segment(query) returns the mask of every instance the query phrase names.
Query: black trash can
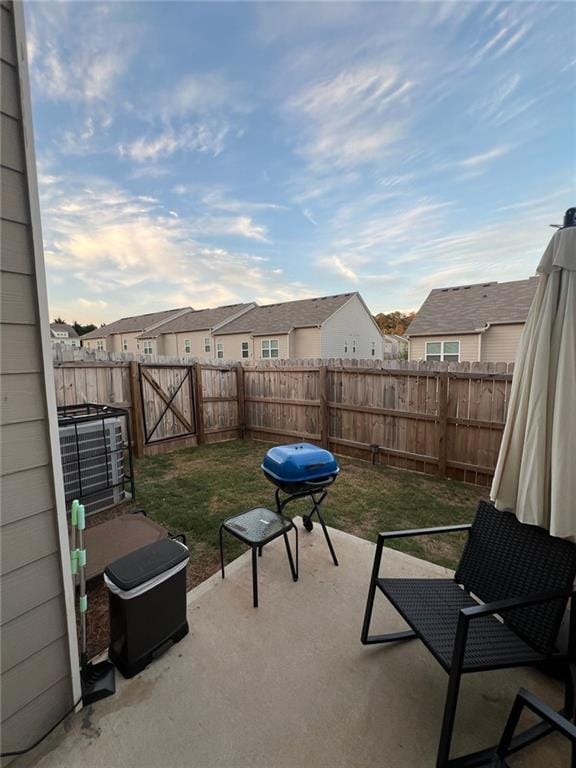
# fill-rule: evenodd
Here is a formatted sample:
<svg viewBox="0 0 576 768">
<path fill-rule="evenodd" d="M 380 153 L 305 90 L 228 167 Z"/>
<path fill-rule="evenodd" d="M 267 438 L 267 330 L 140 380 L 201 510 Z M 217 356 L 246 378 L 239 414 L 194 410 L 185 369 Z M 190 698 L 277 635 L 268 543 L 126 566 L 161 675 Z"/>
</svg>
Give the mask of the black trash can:
<svg viewBox="0 0 576 768">
<path fill-rule="evenodd" d="M 105 570 L 104 579 L 109 591 L 110 635 L 109 657 L 126 679 L 134 676 L 188 633 L 186 610 L 186 568 L 189 558 L 189 551 L 185 545 L 174 539 L 164 539 L 139 549 L 111 563 Z"/>
</svg>

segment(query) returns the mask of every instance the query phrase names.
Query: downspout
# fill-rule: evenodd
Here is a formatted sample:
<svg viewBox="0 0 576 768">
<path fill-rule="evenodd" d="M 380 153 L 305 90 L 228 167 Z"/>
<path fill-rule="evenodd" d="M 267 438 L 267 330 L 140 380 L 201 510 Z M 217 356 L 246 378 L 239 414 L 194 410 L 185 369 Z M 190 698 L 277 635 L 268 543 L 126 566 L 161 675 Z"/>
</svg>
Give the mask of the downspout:
<svg viewBox="0 0 576 768">
<path fill-rule="evenodd" d="M 482 335 L 491 327 L 491 323 L 487 322 L 483 328 L 477 329 L 478 335 L 478 362 L 482 362 Z"/>
</svg>

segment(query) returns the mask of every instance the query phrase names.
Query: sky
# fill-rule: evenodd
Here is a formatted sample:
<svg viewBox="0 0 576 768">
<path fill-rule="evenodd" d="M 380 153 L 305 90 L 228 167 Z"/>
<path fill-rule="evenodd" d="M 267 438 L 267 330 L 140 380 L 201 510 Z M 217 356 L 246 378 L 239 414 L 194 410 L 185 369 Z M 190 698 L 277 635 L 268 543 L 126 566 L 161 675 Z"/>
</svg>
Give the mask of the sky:
<svg viewBox="0 0 576 768">
<path fill-rule="evenodd" d="M 123 316 L 182 306 L 200 308 L 244 301 L 268 303 L 358 290 L 373 312 L 417 309 L 433 287 L 530 277 L 565 208 L 575 204 L 576 5 L 544 2 L 371 2 L 265 3 L 185 2 L 27 2 L 26 7 L 34 122 L 51 315 L 98 324 Z"/>
</svg>

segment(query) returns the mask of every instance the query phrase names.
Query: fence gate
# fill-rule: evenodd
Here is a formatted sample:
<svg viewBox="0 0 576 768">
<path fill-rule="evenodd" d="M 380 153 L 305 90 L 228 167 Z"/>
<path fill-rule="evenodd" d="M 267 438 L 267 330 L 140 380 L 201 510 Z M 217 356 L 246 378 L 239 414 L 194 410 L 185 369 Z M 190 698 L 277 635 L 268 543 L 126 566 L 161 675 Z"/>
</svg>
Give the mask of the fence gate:
<svg viewBox="0 0 576 768">
<path fill-rule="evenodd" d="M 193 368 L 191 366 L 139 364 L 139 376 L 145 444 L 155 443 L 164 440 L 195 435 L 197 430 L 195 416 Z"/>
</svg>

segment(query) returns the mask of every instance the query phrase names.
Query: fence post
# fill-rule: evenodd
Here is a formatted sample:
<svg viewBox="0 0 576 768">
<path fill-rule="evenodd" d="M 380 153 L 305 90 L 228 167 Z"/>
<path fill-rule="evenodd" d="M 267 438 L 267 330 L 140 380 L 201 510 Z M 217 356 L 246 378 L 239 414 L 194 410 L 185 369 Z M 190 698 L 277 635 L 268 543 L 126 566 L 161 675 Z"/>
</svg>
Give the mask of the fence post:
<svg viewBox="0 0 576 768">
<path fill-rule="evenodd" d="M 322 448 L 329 449 L 329 432 L 330 424 L 328 400 L 328 370 L 326 365 L 321 364 L 319 368 L 319 392 L 320 408 L 319 429 L 321 440 Z"/>
<path fill-rule="evenodd" d="M 193 366 L 195 382 L 195 388 L 196 396 L 194 401 L 195 405 L 195 415 L 197 435 L 197 440 L 199 445 L 205 443 L 204 424 L 204 406 L 203 397 L 202 374 L 202 365 L 197 361 Z"/>
<path fill-rule="evenodd" d="M 130 379 L 132 435 L 134 444 L 134 454 L 137 458 L 141 458 L 144 454 L 144 438 L 142 426 L 142 410 L 143 406 L 140 387 L 139 376 L 138 363 L 134 362 L 130 362 Z"/>
<path fill-rule="evenodd" d="M 245 396 L 244 373 L 244 369 L 242 363 L 239 363 L 236 367 L 237 386 L 238 408 L 238 421 L 240 436 L 241 440 L 245 438 L 246 425 L 245 406 Z"/>
<path fill-rule="evenodd" d="M 448 412 L 448 371 L 439 372 L 438 379 L 437 431 L 438 474 L 445 478 L 447 467 L 447 434 L 448 424 L 447 420 Z"/>
</svg>

